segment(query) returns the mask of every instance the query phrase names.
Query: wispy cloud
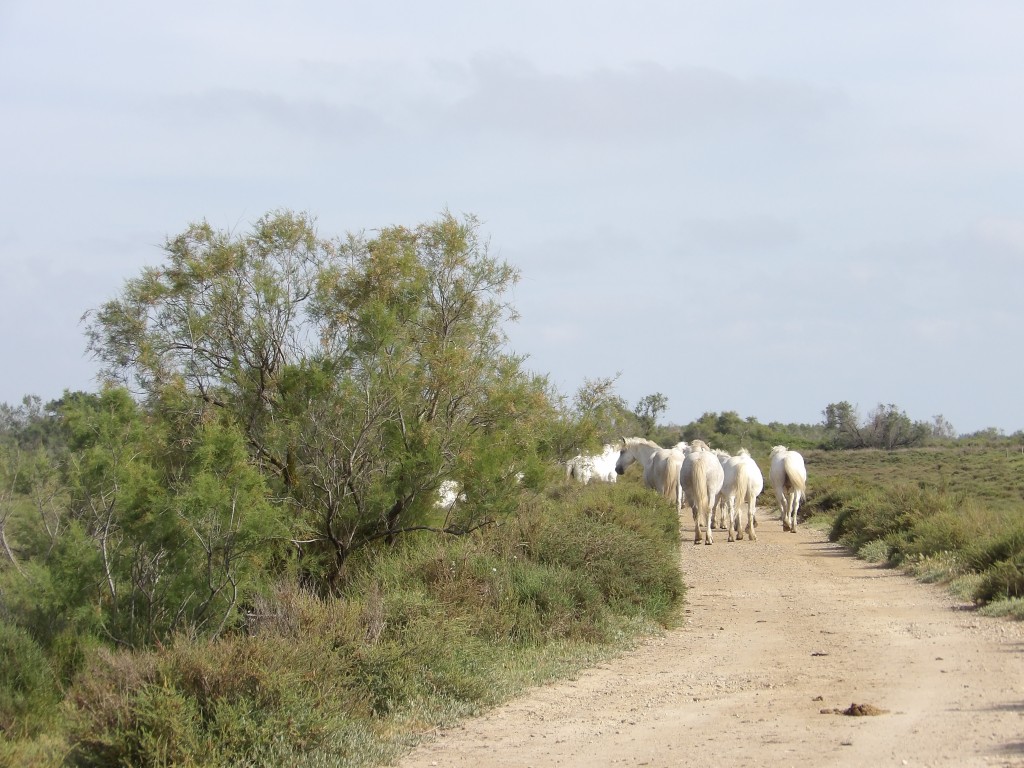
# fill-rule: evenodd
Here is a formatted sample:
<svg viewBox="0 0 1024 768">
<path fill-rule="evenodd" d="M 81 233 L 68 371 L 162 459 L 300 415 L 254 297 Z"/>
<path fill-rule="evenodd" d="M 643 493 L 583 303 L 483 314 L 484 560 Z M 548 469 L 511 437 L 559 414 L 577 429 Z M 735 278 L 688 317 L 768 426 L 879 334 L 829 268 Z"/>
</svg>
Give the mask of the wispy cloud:
<svg viewBox="0 0 1024 768">
<path fill-rule="evenodd" d="M 744 80 L 720 71 L 701 68 L 673 68 L 650 62 L 617 68 L 599 68 L 577 75 L 546 72 L 519 58 L 477 58 L 468 67 L 469 90 L 441 111 L 441 124 L 450 130 L 472 126 L 481 131 L 543 140 L 621 142 L 650 139 L 674 141 L 715 129 L 746 130 L 795 128 L 826 115 L 844 100 L 840 93 L 803 83 L 769 79 Z"/>
</svg>

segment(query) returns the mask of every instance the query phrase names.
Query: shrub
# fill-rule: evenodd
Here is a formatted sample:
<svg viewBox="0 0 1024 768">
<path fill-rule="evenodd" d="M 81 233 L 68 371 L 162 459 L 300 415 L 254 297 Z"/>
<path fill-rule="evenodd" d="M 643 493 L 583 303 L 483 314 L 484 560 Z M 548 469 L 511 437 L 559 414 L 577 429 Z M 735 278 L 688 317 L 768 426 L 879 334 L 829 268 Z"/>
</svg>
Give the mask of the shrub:
<svg viewBox="0 0 1024 768">
<path fill-rule="evenodd" d="M 974 570 L 981 572 L 997 566 L 1002 563 L 1020 558 L 1024 552 L 1024 528 L 1018 526 L 1002 532 L 989 540 L 980 542 L 968 548 L 966 553 L 967 561 Z"/>
<path fill-rule="evenodd" d="M 279 742 L 301 751 L 326 749 L 339 722 L 354 719 L 349 713 L 368 714 L 365 697 L 359 697 L 354 662 L 329 653 L 318 636 L 301 643 L 288 638 L 234 638 L 198 643 L 180 640 L 166 650 L 149 652 L 101 651 L 94 654 L 71 694 L 78 713 L 70 734 L 75 747 L 73 758 L 78 765 L 227 765 Z"/>
<path fill-rule="evenodd" d="M 1024 597 L 1024 558 L 1019 553 L 1015 558 L 998 562 L 989 567 L 982 575 L 980 583 L 976 586 L 973 596 L 976 603 L 987 603 L 999 600 Z"/>
<path fill-rule="evenodd" d="M 25 630 L 0 621 L 0 732 L 10 738 L 29 738 L 35 736 L 52 721 L 55 708 L 60 698 L 60 694 L 54 673 L 43 651 Z"/>
<path fill-rule="evenodd" d="M 68 738 L 76 747 L 72 759 L 79 765 L 164 764 L 215 766 L 245 764 L 331 765 L 389 761 L 408 736 L 494 704 L 532 684 L 575 669 L 618 647 L 624 637 L 672 622 L 682 587 L 678 561 L 678 522 L 674 510 L 653 493 L 624 482 L 618 487 L 557 487 L 558 502 L 539 494 L 523 506 L 518 518 L 459 537 L 411 536 L 390 549 L 361 551 L 349 559 L 346 580 L 337 599 L 314 595 L 283 584 L 253 599 L 246 632 L 203 641 L 181 637 L 163 649 L 141 652 L 101 650 L 90 653 L 69 697 L 77 713 Z"/>
</svg>

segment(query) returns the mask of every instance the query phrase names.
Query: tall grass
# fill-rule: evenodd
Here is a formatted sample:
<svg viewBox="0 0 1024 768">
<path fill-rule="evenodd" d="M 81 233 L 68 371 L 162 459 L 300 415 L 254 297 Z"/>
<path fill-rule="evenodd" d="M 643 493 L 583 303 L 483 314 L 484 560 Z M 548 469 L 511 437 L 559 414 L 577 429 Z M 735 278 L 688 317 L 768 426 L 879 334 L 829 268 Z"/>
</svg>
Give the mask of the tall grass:
<svg viewBox="0 0 1024 768">
<path fill-rule="evenodd" d="M 827 516 L 831 521 L 830 537 L 866 557 L 906 568 L 925 580 L 948 582 L 981 607 L 997 601 L 1024 599 L 1024 456 L 997 449 L 955 446 L 901 451 L 811 452 L 807 457 L 812 487 L 805 510 L 808 515 Z M 1020 613 L 1020 610 L 994 609 L 1002 613 Z"/>
<path fill-rule="evenodd" d="M 569 674 L 677 621 L 683 588 L 679 568 L 678 524 L 675 511 L 653 493 L 626 482 L 611 487 L 554 485 L 550 493 L 524 499 L 517 517 L 462 538 L 408 537 L 397 546 L 353 557 L 344 593 L 337 599 L 322 599 L 286 583 L 252 607 L 249 630 L 204 643 L 181 637 L 158 651 L 94 650 L 66 695 L 61 726 L 0 743 L 0 762 L 92 766 L 229 766 L 238 765 L 361 766 L 386 764 L 426 732 L 502 702 L 532 685 Z"/>
</svg>

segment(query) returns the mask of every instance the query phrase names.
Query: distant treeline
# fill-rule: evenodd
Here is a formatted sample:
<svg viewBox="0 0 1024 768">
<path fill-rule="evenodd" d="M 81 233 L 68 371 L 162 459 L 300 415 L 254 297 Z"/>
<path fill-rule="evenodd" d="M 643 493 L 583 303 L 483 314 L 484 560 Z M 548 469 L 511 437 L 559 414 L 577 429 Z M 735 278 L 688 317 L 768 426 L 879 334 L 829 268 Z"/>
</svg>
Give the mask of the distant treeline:
<svg viewBox="0 0 1024 768">
<path fill-rule="evenodd" d="M 914 421 L 896 404 L 879 404 L 863 418 L 850 402 L 829 403 L 822 411 L 823 420 L 817 424 L 774 423 L 762 424 L 754 417 L 743 418 L 734 411 L 704 413 L 700 418 L 686 425 L 658 427 L 658 440 L 668 444 L 676 433 L 680 439 L 689 441 L 698 438 L 727 449 L 739 447 L 770 447 L 782 443 L 789 447 L 826 450 L 871 448 L 889 450 L 959 442 L 1017 445 L 1024 443 L 1024 430 L 1007 435 L 995 428 L 959 435 L 943 416 L 937 415 L 930 421 Z"/>
<path fill-rule="evenodd" d="M 698 419 L 684 425 L 660 423 L 660 416 L 667 410 L 669 398 L 659 392 L 644 396 L 633 408 L 614 392 L 615 378 L 587 380 L 577 394 L 575 403 L 577 412 L 594 414 L 603 432 L 614 438 L 639 434 L 665 446 L 700 439 L 715 447 L 733 451 L 742 447 L 756 451 L 782 444 L 795 449 L 819 449 L 826 450 L 871 448 L 891 450 L 965 441 L 978 443 L 1016 445 L 1024 444 L 1024 430 L 1007 435 L 995 428 L 959 435 L 951 423 L 940 414 L 928 421 L 914 421 L 896 404 L 879 404 L 863 417 L 849 401 L 829 403 L 822 409 L 822 420 L 814 424 L 770 422 L 764 425 L 754 416 L 744 417 L 734 411 L 706 412 Z"/>
</svg>

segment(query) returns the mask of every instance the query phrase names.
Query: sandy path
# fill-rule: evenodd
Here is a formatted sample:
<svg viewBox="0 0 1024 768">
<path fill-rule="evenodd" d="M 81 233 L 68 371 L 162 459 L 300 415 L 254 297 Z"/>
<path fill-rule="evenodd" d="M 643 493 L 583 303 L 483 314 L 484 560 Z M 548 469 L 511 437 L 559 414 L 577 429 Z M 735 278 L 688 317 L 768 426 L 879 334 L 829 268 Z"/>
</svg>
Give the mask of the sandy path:
<svg viewBox="0 0 1024 768">
<path fill-rule="evenodd" d="M 808 527 L 795 534 L 782 533 L 778 518 L 762 521 L 757 542 L 727 543 L 723 534 L 712 547 L 683 544 L 683 571 L 689 591 L 685 625 L 573 680 L 536 689 L 523 698 L 435 737 L 399 763 L 402 768 L 433 766 L 580 766 L 1008 766 L 1024 766 L 1024 624 L 980 617 L 937 588 L 851 557 Z M 845 709 L 853 703 L 873 705 L 889 712 L 876 716 L 857 717 L 821 713 L 821 709 Z"/>
</svg>

